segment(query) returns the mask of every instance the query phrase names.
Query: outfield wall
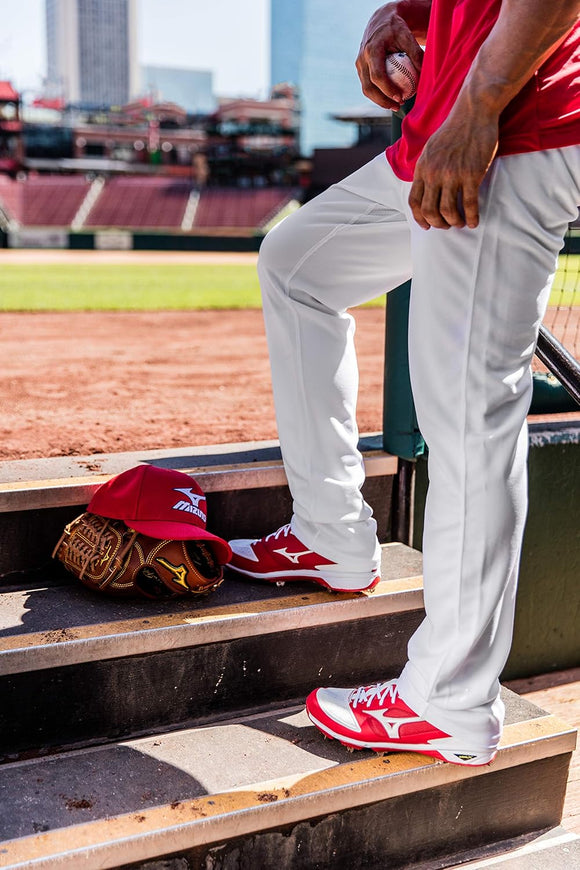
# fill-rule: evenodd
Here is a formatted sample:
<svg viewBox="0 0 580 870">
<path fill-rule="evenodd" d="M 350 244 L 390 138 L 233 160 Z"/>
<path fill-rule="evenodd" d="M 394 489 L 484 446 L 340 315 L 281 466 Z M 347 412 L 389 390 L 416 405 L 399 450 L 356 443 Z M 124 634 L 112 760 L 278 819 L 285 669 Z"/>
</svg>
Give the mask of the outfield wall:
<svg viewBox="0 0 580 870">
<path fill-rule="evenodd" d="M 72 232 L 65 229 L 53 228 L 22 228 L 8 231 L 0 230 L 0 248 L 27 249 L 84 250 L 187 251 L 244 252 L 257 252 L 265 233 L 257 232 L 252 235 L 222 234 L 139 233 L 127 230 L 108 230 L 89 232 Z"/>
<path fill-rule="evenodd" d="M 75 232 L 62 228 L 53 228 L 31 227 L 7 231 L 0 228 L 0 248 L 31 248 L 73 250 L 134 250 L 181 251 L 222 251 L 257 252 L 266 233 L 256 231 L 252 235 L 228 232 L 218 233 L 210 232 L 203 234 L 184 233 L 136 232 L 129 230 L 97 230 L 90 232 Z M 580 254 L 580 228 L 573 228 L 566 239 L 563 253 Z"/>
</svg>

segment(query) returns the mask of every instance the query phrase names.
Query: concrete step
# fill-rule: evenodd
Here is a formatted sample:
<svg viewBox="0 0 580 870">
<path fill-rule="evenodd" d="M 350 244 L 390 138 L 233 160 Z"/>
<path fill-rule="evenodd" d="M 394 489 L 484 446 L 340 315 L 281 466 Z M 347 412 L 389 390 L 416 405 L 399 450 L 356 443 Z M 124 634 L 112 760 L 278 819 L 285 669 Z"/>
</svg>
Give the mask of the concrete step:
<svg viewBox="0 0 580 870">
<path fill-rule="evenodd" d="M 423 618 L 421 554 L 401 544 L 386 544 L 382 554 L 382 580 L 372 594 L 328 593 L 308 583 L 292 583 L 281 587 L 245 580 L 230 572 L 222 586 L 207 598 L 164 602 L 110 599 L 94 594 L 72 579 L 53 577 L 50 584 L 5 587 L 0 599 L 0 758 L 49 750 L 79 742 L 112 739 L 187 723 L 197 723 L 303 698 L 313 687 L 325 681 L 353 685 L 398 675 L 405 661 L 407 640 Z"/>
<path fill-rule="evenodd" d="M 573 870 L 580 867 L 580 836 L 570 832 L 560 826 L 541 835 L 529 834 L 517 838 L 504 853 L 488 855 L 483 858 L 455 865 L 450 870 L 499 870 Z M 484 851 L 495 852 L 492 848 Z M 433 866 L 429 870 L 437 870 Z"/>
<path fill-rule="evenodd" d="M 104 868 L 152 868 L 230 870 L 235 867 L 345 870 L 449 866 L 511 843 L 515 838 L 553 828 L 559 821 L 575 733 L 556 718 L 506 691 L 507 722 L 500 752 L 492 764 L 479 768 L 459 767 L 412 753 L 380 755 L 365 751 L 349 754 L 338 742 L 325 740 L 309 721 L 301 708 L 291 707 L 196 728 L 7 764 L 0 768 L 0 867 L 61 870 Z"/>
<path fill-rule="evenodd" d="M 54 545 L 66 524 L 84 509 L 97 487 L 114 475 L 142 463 L 175 469 L 194 476 L 207 495 L 209 529 L 225 538 L 265 535 L 289 520 L 292 507 L 278 441 L 266 441 L 165 450 L 157 450 L 75 457 L 64 457 L 0 462 L 0 589 L 4 584 L 3 575 L 15 572 L 45 569 Z M 362 438 L 359 445 L 364 457 L 367 478 L 364 489 L 365 498 L 374 509 L 380 541 L 389 541 L 392 485 L 397 469 L 397 459 L 381 450 L 381 436 L 371 435 Z"/>
</svg>

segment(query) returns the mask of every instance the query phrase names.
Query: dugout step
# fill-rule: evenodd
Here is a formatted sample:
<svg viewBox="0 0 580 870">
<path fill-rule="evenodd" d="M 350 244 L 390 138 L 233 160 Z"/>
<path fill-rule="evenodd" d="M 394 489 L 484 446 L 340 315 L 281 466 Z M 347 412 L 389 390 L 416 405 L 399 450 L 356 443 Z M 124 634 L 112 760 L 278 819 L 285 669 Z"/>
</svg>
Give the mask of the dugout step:
<svg viewBox="0 0 580 870">
<path fill-rule="evenodd" d="M 141 463 L 148 463 L 188 473 L 195 477 L 208 497 L 208 528 L 225 539 L 237 537 L 259 537 L 286 523 L 292 512 L 292 503 L 277 441 L 271 441 L 167 450 L 160 450 L 79 457 L 65 457 L 0 462 L 0 589 L 15 581 L 7 575 L 23 571 L 41 571 L 46 575 L 52 550 L 65 525 L 84 510 L 98 486 L 117 474 Z M 360 443 L 364 458 L 367 478 L 362 492 L 373 508 L 378 525 L 379 541 L 389 540 L 391 495 L 398 460 L 380 449 L 381 436 L 365 436 Z"/>
<path fill-rule="evenodd" d="M 263 870 L 324 868 L 443 867 L 512 845 L 514 840 L 556 827 L 560 821 L 570 755 L 575 745 L 575 732 L 561 721 L 506 691 L 507 721 L 498 757 L 488 766 L 473 768 L 455 766 L 413 753 L 377 754 L 366 751 L 349 754 L 338 742 L 325 740 L 309 721 L 302 707 L 286 706 L 265 714 L 232 719 L 207 727 L 187 729 L 5 765 L 0 770 L 0 867 L 70 870 L 101 868 L 151 868 L 147 862 L 163 859 L 180 868 L 248 866 Z"/>
<path fill-rule="evenodd" d="M 0 461 L 0 513 L 6 512 L 87 505 L 97 487 L 115 475 L 140 464 L 148 464 L 180 471 L 194 476 L 206 493 L 230 491 L 245 488 L 252 489 L 287 485 L 278 441 L 260 441 L 186 448 L 141 451 L 73 457 L 60 457 L 24 460 Z M 359 446 L 365 458 L 366 476 L 371 477 L 397 474 L 397 458 L 382 451 L 382 436 L 374 434 L 362 437 Z"/>
<path fill-rule="evenodd" d="M 19 753 L 43 750 L 99 739 L 107 740 L 188 722 L 201 722 L 303 698 L 321 680 L 338 679 L 346 685 L 398 675 L 405 662 L 407 640 L 423 619 L 422 554 L 402 544 L 387 544 L 382 547 L 382 579 L 373 593 L 330 593 L 310 583 L 288 583 L 283 587 L 242 579 L 229 571 L 222 586 L 208 596 L 163 602 L 113 599 L 97 595 L 66 575 L 35 588 L 10 588 L 2 593 L 0 632 L 0 695 L 11 716 L 0 718 L 0 758 L 15 758 Z"/>
<path fill-rule="evenodd" d="M 504 870 L 571 870 L 580 866 L 580 836 L 570 832 L 561 827 L 557 827 L 537 836 L 525 836 L 516 838 L 509 849 L 500 856 L 494 855 L 455 865 L 448 870 Z M 418 870 L 428 870 L 428 868 L 418 868 Z M 437 870 L 432 866 L 429 870 Z"/>
</svg>

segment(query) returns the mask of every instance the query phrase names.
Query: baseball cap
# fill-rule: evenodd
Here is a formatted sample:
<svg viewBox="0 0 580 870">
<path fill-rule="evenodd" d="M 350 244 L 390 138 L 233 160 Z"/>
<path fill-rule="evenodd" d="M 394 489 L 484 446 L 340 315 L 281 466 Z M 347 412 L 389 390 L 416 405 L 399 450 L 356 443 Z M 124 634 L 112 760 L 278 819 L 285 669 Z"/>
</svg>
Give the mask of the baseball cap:
<svg viewBox="0 0 580 870">
<path fill-rule="evenodd" d="M 222 564 L 228 563 L 232 555 L 229 543 L 206 530 L 207 505 L 205 495 L 195 479 L 182 472 L 144 464 L 130 469 L 112 478 L 96 490 L 87 508 L 89 512 L 125 522 L 127 526 L 147 536 L 164 540 L 201 540 L 210 543 L 217 559 Z"/>
</svg>

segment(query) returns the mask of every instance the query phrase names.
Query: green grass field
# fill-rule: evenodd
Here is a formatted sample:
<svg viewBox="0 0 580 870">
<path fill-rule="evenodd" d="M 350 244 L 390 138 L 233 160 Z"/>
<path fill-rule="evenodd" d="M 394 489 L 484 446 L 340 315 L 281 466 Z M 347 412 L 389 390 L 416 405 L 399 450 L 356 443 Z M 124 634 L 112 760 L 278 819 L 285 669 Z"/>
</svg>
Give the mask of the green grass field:
<svg viewBox="0 0 580 870">
<path fill-rule="evenodd" d="M 550 299 L 550 305 L 559 305 L 565 307 L 580 306 L 580 254 L 565 254 L 560 257 L 557 271 Z"/>
<path fill-rule="evenodd" d="M 259 288 L 255 265 L 142 265 L 60 265 L 5 265 L 0 270 L 0 310 L 98 310 L 259 308 L 261 304 Z"/>
<path fill-rule="evenodd" d="M 261 303 L 255 265 L 99 265 L 22 265 L 6 264 L 0 270 L 0 310 L 114 310 L 259 308 Z M 550 302 L 554 305 L 580 306 L 580 254 L 562 257 Z M 380 298 L 369 304 L 383 306 L 384 300 Z"/>
</svg>

